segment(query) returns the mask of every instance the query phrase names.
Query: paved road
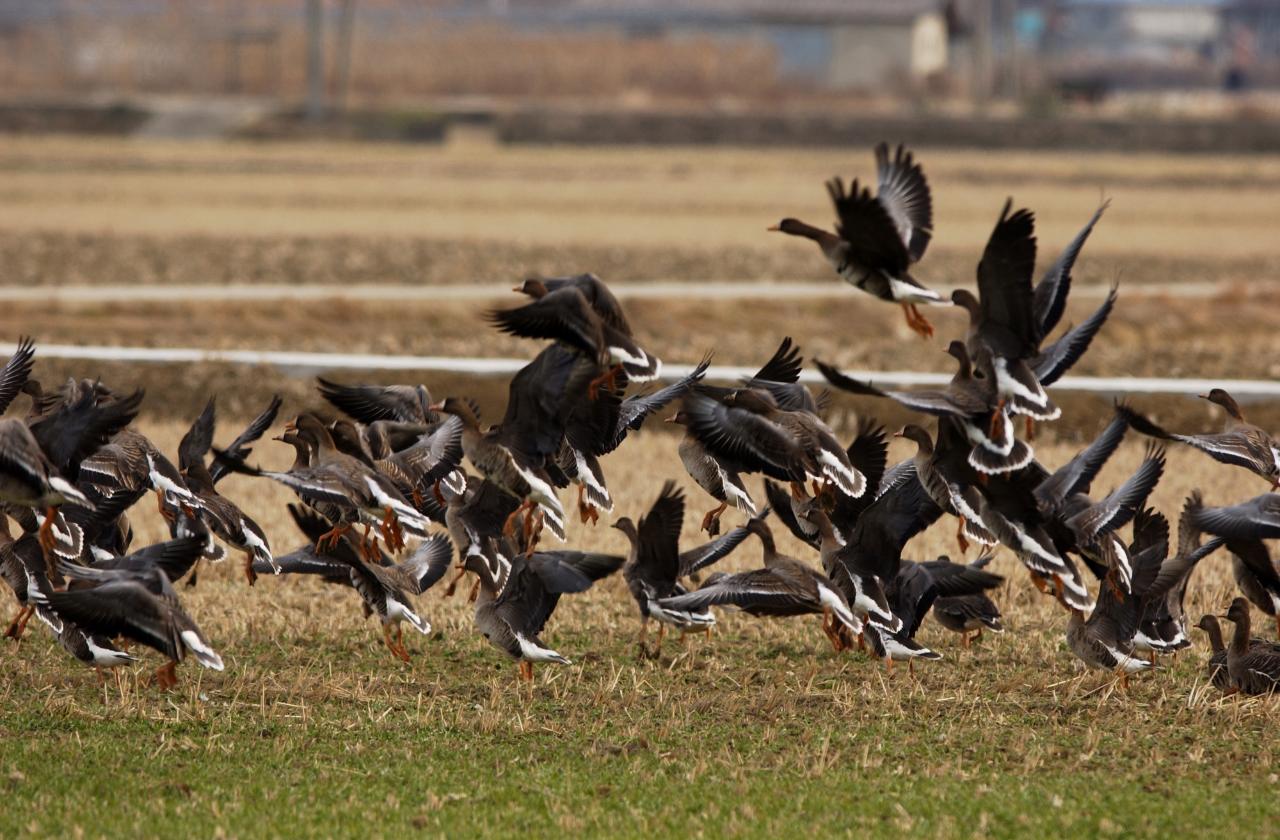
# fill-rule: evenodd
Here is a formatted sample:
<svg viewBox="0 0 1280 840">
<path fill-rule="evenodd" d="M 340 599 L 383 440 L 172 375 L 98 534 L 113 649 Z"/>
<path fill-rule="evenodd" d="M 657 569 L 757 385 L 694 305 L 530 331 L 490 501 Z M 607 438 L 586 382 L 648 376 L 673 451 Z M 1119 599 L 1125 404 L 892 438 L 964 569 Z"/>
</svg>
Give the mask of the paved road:
<svg viewBox="0 0 1280 840">
<path fill-rule="evenodd" d="M 318 285 L 178 285 L 156 286 L 0 286 L 0 302 L 102 303 L 107 302 L 257 301 L 357 299 L 367 301 L 486 301 L 511 295 L 510 287 L 486 282 L 466 285 L 368 285 L 346 286 Z M 610 283 L 610 288 L 623 299 L 685 299 L 698 300 L 753 299 L 784 297 L 790 299 L 823 299 L 847 296 L 855 292 L 836 280 L 828 282 L 723 282 L 707 281 Z M 1124 297 L 1162 296 L 1192 299 L 1209 298 L 1228 292 L 1221 285 L 1205 282 L 1154 286 L 1135 284 L 1120 287 Z M 1110 286 L 1094 284 L 1077 286 L 1072 290 L 1072 299 L 1101 299 Z M 1276 291 L 1280 285 L 1272 283 L 1256 283 L 1241 289 L 1232 285 L 1230 292 Z M 934 287 L 947 294 L 950 288 Z"/>
<path fill-rule="evenodd" d="M 332 370 L 396 370 L 461 373 L 484 376 L 510 376 L 526 364 L 527 359 L 382 355 L 240 350 L 225 351 L 182 348 L 113 347 L 39 344 L 36 357 L 92 361 L 112 361 L 142 363 L 214 363 L 275 366 L 295 373 L 310 374 Z M 1108 395 L 1139 394 L 1197 394 L 1220 386 L 1241 399 L 1280 397 L 1280 382 L 1260 380 L 1214 380 L 1189 378 L 1101 377 L 1066 376 L 1055 385 L 1054 390 L 1098 393 Z M 906 387 L 949 383 L 952 373 L 848 370 L 847 374 L 888 387 Z M 731 366 L 712 366 L 707 373 L 712 380 L 734 380 L 754 373 L 754 368 Z M 693 365 L 668 364 L 663 367 L 663 378 L 677 378 L 691 372 Z M 802 382 L 818 384 L 824 381 L 816 370 L 805 369 L 800 377 Z M 14 352 L 14 344 L 0 345 L 0 355 Z"/>
</svg>

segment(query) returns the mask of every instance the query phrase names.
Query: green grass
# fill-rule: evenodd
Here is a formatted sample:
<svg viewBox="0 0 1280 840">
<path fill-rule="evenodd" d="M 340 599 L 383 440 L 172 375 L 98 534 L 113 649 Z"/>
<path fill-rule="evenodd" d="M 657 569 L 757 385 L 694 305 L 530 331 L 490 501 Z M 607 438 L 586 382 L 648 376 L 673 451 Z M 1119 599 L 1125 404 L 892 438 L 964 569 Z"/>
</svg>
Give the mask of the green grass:
<svg viewBox="0 0 1280 840">
<path fill-rule="evenodd" d="M 434 833 L 550 834 L 570 830 L 612 835 L 836 834 L 1015 835 L 1138 834 L 1263 829 L 1274 822 L 1277 701 L 1223 699 L 1202 684 L 1199 656 L 1190 655 L 1121 695 L 1104 674 L 1076 675 L 1051 622 L 1032 625 L 1020 639 L 1006 633 L 967 653 L 935 626 L 925 633 L 949 658 L 911 678 L 903 671 L 890 678 L 865 657 L 832 654 L 811 622 L 755 622 L 731 617 L 715 640 L 671 644 L 661 662 L 636 662 L 630 642 L 634 619 L 614 591 L 583 606 L 566 603 L 553 640 L 578 661 L 570 668 L 540 670 L 534 687 L 517 685 L 513 668 L 470 632 L 464 616 L 450 617 L 432 638 L 410 640 L 415 662 L 400 667 L 377 646 L 372 626 L 359 627 L 349 594 L 290 585 L 290 595 L 336 606 L 332 631 L 298 631 L 275 642 L 239 640 L 221 676 L 184 666 L 180 688 L 167 694 L 137 684 L 138 674 L 124 674 L 124 689 L 102 688 L 40 633 L 6 656 L 11 664 L 0 712 L 0 785 L 7 793 L 0 835 L 324 835 Z M 435 617 L 466 610 L 428 597 Z M 600 633 L 582 625 L 584 612 L 609 629 Z"/>
<path fill-rule="evenodd" d="M 724 612 L 713 639 L 668 640 L 661 661 L 637 660 L 635 607 L 618 577 L 563 600 L 544 637 L 575 664 L 537 669 L 534 686 L 517 684 L 515 668 L 475 633 L 466 599 L 427 592 L 418 610 L 435 628 L 431 637 L 407 636 L 412 664 L 394 662 L 352 592 L 303 580 L 264 578 L 250 591 L 231 562 L 203 571 L 199 587 L 179 594 L 227 663 L 222 674 L 183 664 L 177 689 L 166 693 L 140 684 L 162 661 L 152 653 L 104 689 L 35 623 L 21 646 L 0 645 L 0 836 L 163 836 L 562 834 L 570 830 L 610 836 L 834 835 L 1007 836 L 1155 835 L 1274 831 L 1280 748 L 1280 698 L 1225 698 L 1204 679 L 1204 640 L 1121 693 L 1110 674 L 1082 671 L 1062 641 L 1067 616 L 1032 588 L 1017 561 L 1001 551 L 992 566 L 1008 580 L 994 593 L 1010 629 L 967 650 L 930 619 L 919 636 L 946 658 L 894 676 L 860 654 L 833 654 L 814 619 L 764 621 Z M 622 514 L 637 515 L 656 496 L 663 477 L 681 475 L 668 437 L 641 434 L 606 464 Z M 1201 487 L 1212 504 L 1261 490 L 1195 452 L 1176 448 L 1153 503 L 1174 516 L 1190 487 Z M 224 490 L 258 517 L 278 550 L 299 542 L 282 511 L 289 494 L 269 483 L 232 477 Z M 1227 554 L 1219 553 L 1197 570 L 1188 598 L 1189 613 L 1221 612 L 1234 593 Z M 906 554 L 916 560 L 954 551 L 954 525 L 944 521 L 913 541 Z M 619 531 L 570 524 L 570 545 L 621 551 Z M 1124 445 L 1097 483 L 1106 489 L 1135 467 L 1143 446 Z M 153 504 L 135 508 L 139 545 L 161 537 Z M 685 527 L 689 545 L 707 501 L 681 476 L 689 497 Z M 180 425 L 147 421 L 145 428 L 166 451 L 176 447 Z M 729 571 L 758 565 L 760 549 L 752 541 L 724 562 Z M 1073 447 L 1037 442 L 1045 463 L 1060 464 Z M 265 442 L 256 454 L 268 466 L 288 455 Z M 781 546 L 799 557 L 816 559 L 787 536 Z"/>
</svg>

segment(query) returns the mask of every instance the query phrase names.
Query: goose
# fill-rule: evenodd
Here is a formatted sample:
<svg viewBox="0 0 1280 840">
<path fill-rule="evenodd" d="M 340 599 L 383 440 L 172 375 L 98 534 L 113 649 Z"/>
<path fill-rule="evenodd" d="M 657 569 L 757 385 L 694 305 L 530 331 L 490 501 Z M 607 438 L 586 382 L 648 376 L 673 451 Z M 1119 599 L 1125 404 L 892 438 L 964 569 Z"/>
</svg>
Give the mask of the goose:
<svg viewBox="0 0 1280 840">
<path fill-rule="evenodd" d="M 703 359 L 691 373 L 664 387 L 625 397 L 618 391 L 601 391 L 595 400 L 578 400 L 571 408 L 565 427 L 564 439 L 556 458 L 556 464 L 569 480 L 578 485 L 578 507 L 581 521 L 596 523 L 601 513 L 612 513 L 614 505 L 599 459 L 617 449 L 631 431 L 638 430 L 649 416 L 685 394 L 704 377 L 710 363 L 710 356 Z"/>
<path fill-rule="evenodd" d="M 941 295 L 921 285 L 909 272 L 910 267 L 921 259 L 933 234 L 931 193 L 926 178 L 911 153 L 899 144 L 891 158 L 888 145 L 882 142 L 875 147 L 878 186 L 876 195 L 855 180 L 847 190 L 841 178 L 830 179 L 826 185 L 837 215 L 836 234 L 788 217 L 768 229 L 814 241 L 838 274 L 850 284 L 885 301 L 901 305 L 909 328 L 925 339 L 933 336 L 933 327 L 917 308 L 921 304 L 945 304 Z"/>
<path fill-rule="evenodd" d="M 984 547 L 995 545 L 997 540 L 985 527 L 978 512 L 979 496 L 973 485 L 976 481 L 976 475 L 963 456 L 963 447 L 956 446 L 958 435 L 948 433 L 955 429 L 954 422 L 940 417 L 938 443 L 936 447 L 928 431 L 916 424 L 907 424 L 895 436 L 912 441 L 917 447 L 913 460 L 917 478 L 932 501 L 946 513 L 958 518 L 957 540 L 962 552 L 967 551 L 969 539 Z"/>
<path fill-rule="evenodd" d="M 168 663 L 156 672 L 157 684 L 163 689 L 176 685 L 175 667 L 190 653 L 203 667 L 223 671 L 224 663 L 194 621 L 180 606 L 176 594 L 162 571 L 155 571 L 161 593 L 155 594 L 138 580 L 124 578 L 103 583 L 95 587 L 62 592 L 45 590 L 36 584 L 30 587 L 30 599 L 80 628 L 83 632 L 112 638 L 122 636 L 154 649 L 169 659 Z"/>
<path fill-rule="evenodd" d="M 854 394 L 892 399 L 908 408 L 957 422 L 971 446 L 967 458 L 970 468 L 987 475 L 1006 473 L 1024 467 L 1034 459 L 1031 447 L 1015 437 L 1007 406 L 1001 404 L 996 387 L 997 380 L 990 353 L 985 347 L 978 347 L 973 357 L 962 342 L 952 341 L 946 351 L 957 360 L 957 370 L 947 388 L 910 391 L 886 391 L 846 375 L 837 369 L 820 361 L 816 364 L 828 382 L 840 389 Z"/>
<path fill-rule="evenodd" d="M 625 374 L 628 381 L 647 382 L 657 378 L 661 372 L 661 360 L 642 348 L 628 332 L 618 328 L 615 323 L 599 314 L 579 289 L 573 286 L 564 286 L 535 298 L 532 302 L 520 307 L 490 311 L 487 317 L 502 332 L 519 337 L 535 339 L 552 339 L 594 360 L 602 372 L 590 381 L 588 394 L 594 396 L 603 385 L 613 388 L 619 375 Z"/>
<path fill-rule="evenodd" d="M 853 636 L 861 635 L 864 626 L 849 602 L 828 576 L 795 558 L 777 552 L 771 530 L 761 517 L 750 521 L 747 528 L 759 537 L 763 546 L 763 568 L 732 574 L 714 572 L 698 590 L 658 600 L 658 606 L 667 611 L 698 612 L 713 606 L 732 606 L 750 615 L 784 617 L 815 614 L 824 615 L 823 629 L 837 652 L 844 649 L 840 627 Z"/>
<path fill-rule="evenodd" d="M 1181 442 L 1208 455 L 1221 463 L 1242 467 L 1269 481 L 1273 490 L 1280 486 L 1280 445 L 1270 433 L 1258 426 L 1248 422 L 1236 400 L 1224 389 L 1214 388 L 1199 397 L 1222 407 L 1226 413 L 1223 431 L 1217 434 L 1178 434 L 1170 433 L 1137 411 L 1131 411 L 1130 422 L 1140 433 L 1159 438 Z"/>
<path fill-rule="evenodd" d="M 1280 687 L 1280 651 L 1265 645 L 1254 645 L 1250 643 L 1250 609 L 1248 601 L 1242 597 L 1236 597 L 1224 617 L 1235 624 L 1231 642 L 1227 648 L 1227 667 L 1232 693 L 1237 691 L 1249 694 L 1263 694 L 1276 692 Z"/>
<path fill-rule="evenodd" d="M 962 645 L 967 649 L 973 642 L 981 639 L 984 629 L 996 633 L 1004 633 L 1002 614 L 997 604 L 983 591 L 966 594 L 941 596 L 934 602 L 932 613 L 940 625 L 953 632 L 961 634 Z M 978 580 L 982 590 L 992 589 L 1004 581 L 1001 576 L 984 572 L 994 555 L 984 555 L 963 566 L 952 563 L 949 557 L 942 555 L 930 565 L 931 572 L 937 578 L 939 569 L 950 566 L 988 574 L 989 578 Z"/>
<path fill-rule="evenodd" d="M 1060 410 L 1052 401 L 1027 362 L 1037 354 L 1042 336 L 1035 318 L 1032 282 L 1036 253 L 1035 222 L 1033 214 L 1024 208 L 1012 213 L 1012 199 L 1006 201 L 977 268 L 978 296 L 966 289 L 957 289 L 952 294 L 952 302 L 969 314 L 969 327 L 966 341 L 971 355 L 976 355 L 981 346 L 991 353 L 997 393 L 1011 413 L 1025 415 L 1036 421 L 1054 420 L 1060 416 Z"/>
<path fill-rule="evenodd" d="M 480 578 L 480 590 L 475 609 L 475 626 L 490 644 L 518 663 L 521 680 L 532 682 L 535 662 L 571 665 L 570 660 L 544 643 L 541 634 L 564 594 L 586 591 L 596 582 L 616 572 L 626 562 L 623 556 L 575 551 L 534 552 L 528 555 L 514 552 L 514 547 L 504 540 L 476 537 L 471 542 L 464 564 Z"/>
<path fill-rule="evenodd" d="M 680 552 L 680 542 L 685 506 L 684 494 L 671 481 L 667 481 L 647 513 L 636 524 L 628 517 L 619 518 L 613 526 L 627 537 L 630 547 L 628 559 L 623 568 L 623 576 L 639 610 L 642 623 L 638 646 L 641 656 L 657 656 L 668 624 L 684 633 L 693 630 L 709 630 L 716 622 L 711 611 L 671 611 L 660 607 L 660 599 L 687 593 L 680 580 L 714 564 L 730 553 L 750 535 L 747 527 L 736 528 L 724 536 L 696 548 Z M 650 618 L 659 622 L 658 641 L 652 653 L 647 646 L 647 635 Z"/>
<path fill-rule="evenodd" d="M 438 534 L 420 543 L 403 562 L 385 566 L 369 562 L 353 551 L 336 552 L 331 556 L 335 562 L 347 564 L 350 571 L 351 585 L 363 599 L 367 612 L 378 617 L 382 625 L 384 643 L 394 656 L 407 663 L 411 658 L 404 645 L 402 623 L 406 622 L 423 635 L 430 635 L 431 625 L 417 614 L 412 599 L 435 585 L 447 572 L 453 556 L 453 546 L 447 535 Z M 390 637 L 393 626 L 396 634 L 395 641 Z"/>
<path fill-rule="evenodd" d="M 179 468 L 188 488 L 199 501 L 198 514 L 202 522 L 222 541 L 242 552 L 245 556 L 244 573 L 249 584 L 253 585 L 257 577 L 254 567 L 256 561 L 265 562 L 275 575 L 280 573 L 279 566 L 275 563 L 267 537 L 262 528 L 237 505 L 217 491 L 215 479 L 205 463 L 205 457 L 212 445 L 215 423 L 215 399 L 211 397 L 204 409 L 192 424 L 179 444 Z M 242 441 L 230 449 L 242 457 L 247 453 Z"/>
<path fill-rule="evenodd" d="M 1264 540 L 1280 538 L 1280 494 L 1268 493 L 1233 506 L 1207 507 L 1198 502 L 1191 514 L 1191 523 L 1206 534 L 1225 538 L 1227 550 L 1233 555 L 1232 565 L 1234 578 L 1241 593 L 1261 611 L 1275 620 L 1277 635 L 1280 636 L 1280 569 Z"/>
<path fill-rule="evenodd" d="M 1183 603 L 1190 576 L 1200 561 L 1224 545 L 1225 541 L 1217 536 L 1201 543 L 1201 534 L 1192 521 L 1192 515 L 1200 504 L 1198 492 L 1192 494 L 1185 503 L 1179 522 L 1176 553 L 1164 562 L 1152 587 L 1153 596 L 1147 600 L 1135 638 L 1135 649 L 1153 655 L 1179 650 L 1190 645 Z M 1138 534 L 1145 528 L 1141 519 L 1134 519 L 1135 544 L 1130 550 L 1131 555 L 1137 555 Z M 1141 518 L 1157 521 L 1157 528 L 1164 518 L 1151 512 L 1145 512 Z M 1168 527 L 1166 522 L 1163 526 L 1164 539 L 1167 544 Z"/>
</svg>

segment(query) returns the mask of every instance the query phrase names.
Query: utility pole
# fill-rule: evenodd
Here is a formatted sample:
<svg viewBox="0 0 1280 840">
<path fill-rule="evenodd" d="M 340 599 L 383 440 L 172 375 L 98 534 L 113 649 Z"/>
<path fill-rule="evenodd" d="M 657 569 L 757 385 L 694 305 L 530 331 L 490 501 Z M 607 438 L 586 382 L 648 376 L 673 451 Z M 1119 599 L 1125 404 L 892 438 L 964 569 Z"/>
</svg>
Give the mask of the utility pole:
<svg viewBox="0 0 1280 840">
<path fill-rule="evenodd" d="M 318 121 L 324 116 L 324 97 L 323 20 L 322 0 L 306 0 L 307 51 L 307 75 L 306 116 L 309 121 Z"/>
<path fill-rule="evenodd" d="M 988 102 L 991 94 L 992 66 L 993 15 L 992 0 L 973 0 L 972 6 L 973 14 L 972 47 L 973 69 L 973 100 L 979 109 L 984 108 Z"/>
<path fill-rule="evenodd" d="M 333 97 L 336 109 L 340 112 L 345 111 L 349 84 L 354 18 L 356 0 L 340 0 L 338 27 L 335 49 L 335 71 Z"/>
</svg>

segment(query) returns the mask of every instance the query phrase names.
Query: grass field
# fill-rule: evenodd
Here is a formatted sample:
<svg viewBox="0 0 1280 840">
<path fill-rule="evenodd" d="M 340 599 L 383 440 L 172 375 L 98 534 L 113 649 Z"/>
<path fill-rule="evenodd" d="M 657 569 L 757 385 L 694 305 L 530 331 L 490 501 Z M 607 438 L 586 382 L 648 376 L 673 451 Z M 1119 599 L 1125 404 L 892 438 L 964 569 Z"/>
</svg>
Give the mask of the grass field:
<svg viewBox="0 0 1280 840">
<path fill-rule="evenodd" d="M 351 591 L 268 577 L 248 590 L 232 561 L 210 571 L 182 598 L 228 663 L 221 675 L 187 664 L 170 693 L 140 684 L 161 661 L 154 656 L 103 689 L 37 626 L 21 645 L 0 648 L 0 836 L 528 834 L 663 835 L 1167 836 L 1175 832 L 1274 834 L 1280 699 L 1222 698 L 1203 678 L 1204 641 L 1121 694 L 1108 674 L 1082 673 L 1062 641 L 1067 615 L 1036 592 L 1015 560 L 1003 550 L 995 559 L 1009 631 L 967 650 L 930 620 L 920 635 L 946 659 L 888 679 L 878 662 L 831 651 L 815 620 L 760 621 L 724 612 L 714 638 L 669 644 L 658 662 L 635 658 L 636 609 L 618 578 L 563 602 L 545 637 L 575 665 L 540 669 L 532 688 L 472 629 L 469 605 L 430 591 L 419 603 L 434 634 L 408 639 L 413 663 L 394 662 Z M 870 174 L 870 152 L 263 145 L 230 146 L 7 138 L 0 148 L 0 283 L 497 283 L 535 271 L 595 270 L 608 280 L 828 279 L 817 252 L 762 230 L 784 214 L 827 222 L 823 178 Z M 1079 265 L 1079 283 L 1217 281 L 1224 294 L 1207 300 L 1125 297 L 1080 373 L 1275 377 L 1280 338 L 1274 328 L 1280 248 L 1273 234 L 1280 156 L 1243 158 L 921 152 L 935 192 L 938 235 L 919 273 L 925 281 L 965 282 L 1006 193 L 1039 212 L 1042 263 L 1074 234 L 1104 193 L 1114 202 Z M 37 341 L 531 356 L 533 345 L 495 338 L 472 307 L 458 304 L 218 305 L 5 305 L 0 335 L 34 334 Z M 641 337 L 669 361 L 694 361 L 713 346 L 721 363 L 762 362 L 786 333 L 799 336 L 806 352 L 852 367 L 942 369 L 944 341 L 963 327 L 953 313 L 933 313 L 940 334 L 929 344 L 905 334 L 899 313 L 850 293 L 832 301 L 636 302 L 628 309 Z M 99 366 L 90 371 L 43 360 L 37 375 L 102 374 L 113 387 L 148 386 L 144 431 L 172 453 L 189 416 L 211 391 L 220 394 L 222 441 L 271 389 L 287 394 L 286 414 L 316 403 L 309 382 L 262 369 Z M 622 516 L 642 513 L 669 476 L 688 490 L 687 539 L 710 502 L 683 474 L 670 434 L 644 432 L 604 462 Z M 1222 505 L 1265 491 L 1264 482 L 1177 448 L 1152 503 L 1173 518 L 1192 487 Z M 234 476 L 225 490 L 261 522 L 280 552 L 299 543 L 285 514 L 286 490 Z M 1107 401 L 1065 402 L 1071 416 L 1036 446 L 1041 461 L 1056 467 L 1098 426 Z M 1221 611 L 1234 593 L 1224 553 L 1196 573 L 1189 612 Z M 912 560 L 956 553 L 952 526 L 943 522 L 908 547 Z M 1218 422 L 1198 401 L 1142 401 L 1199 430 Z M 622 550 L 622 536 L 604 525 L 570 529 L 571 546 Z M 1106 491 L 1135 467 L 1143 448 L 1128 441 L 1095 487 Z M 481 392 L 489 415 L 501 408 L 500 387 L 442 378 L 432 392 Z M 138 543 L 162 537 L 151 504 L 138 506 Z M 287 448 L 266 441 L 251 460 L 284 467 Z M 725 563 L 732 570 L 759 564 L 754 541 Z M 839 399 L 835 418 L 847 432 L 849 403 Z M 894 425 L 902 415 L 859 401 Z M 1277 407 L 1249 406 L 1269 423 Z M 1073 301 L 1070 319 L 1097 304 Z M 817 560 L 788 538 L 788 551 Z"/>
<path fill-rule="evenodd" d="M 0 703 L 0 783 L 8 785 L 1 834 L 273 834 L 534 833 L 761 835 L 807 831 L 964 836 L 1119 834 L 1161 837 L 1175 831 L 1264 831 L 1274 818 L 1280 702 L 1222 697 L 1204 678 L 1201 644 L 1120 694 L 1110 675 L 1081 671 L 1061 640 L 1067 616 L 1034 591 L 1016 561 L 1002 553 L 994 567 L 1008 578 L 998 595 L 1010 629 L 964 652 L 955 638 L 929 620 L 920 637 L 946 656 L 909 676 L 854 654 L 834 655 L 813 620 L 763 621 L 724 612 L 714 638 L 667 644 L 661 661 L 638 661 L 633 644 L 639 618 L 619 578 L 563 602 L 545 637 L 575 665 L 540 669 L 533 687 L 518 684 L 514 667 L 475 634 L 464 599 L 430 592 L 419 600 L 434 634 L 410 639 L 412 665 L 392 661 L 353 593 L 305 581 L 267 578 L 248 590 L 231 562 L 210 571 L 184 598 L 229 665 L 221 675 L 184 665 L 179 688 L 164 694 L 139 683 L 160 662 L 155 656 L 103 689 L 38 627 L 20 647 L 4 649 Z M 665 476 L 680 476 L 689 494 L 687 540 L 708 501 L 682 476 L 671 435 L 646 433 L 605 463 L 621 502 L 616 515 L 641 513 Z M 1172 515 L 1191 486 L 1202 486 L 1211 504 L 1263 489 L 1193 453 L 1176 449 L 1154 502 Z M 260 517 L 278 551 L 299 543 L 283 513 L 285 490 L 234 476 L 226 492 Z M 1233 594 L 1226 557 L 1208 560 L 1193 584 L 1191 610 L 1220 610 Z M 945 523 L 920 536 L 907 553 L 917 560 L 957 551 Z M 573 526 L 569 544 L 621 550 L 620 534 Z M 1140 446 L 1124 448 L 1098 485 L 1107 488 L 1138 462 Z M 161 536 L 149 505 L 139 505 L 139 541 Z M 737 570 L 759 564 L 759 547 L 751 542 L 725 563 Z M 182 429 L 176 424 L 150 424 L 157 442 L 172 449 Z M 1064 446 L 1041 446 L 1039 457 L 1053 465 L 1071 454 Z M 282 445 L 262 444 L 259 459 L 282 466 Z M 788 538 L 789 551 L 817 560 Z"/>
</svg>

